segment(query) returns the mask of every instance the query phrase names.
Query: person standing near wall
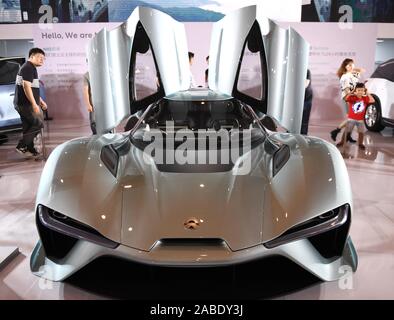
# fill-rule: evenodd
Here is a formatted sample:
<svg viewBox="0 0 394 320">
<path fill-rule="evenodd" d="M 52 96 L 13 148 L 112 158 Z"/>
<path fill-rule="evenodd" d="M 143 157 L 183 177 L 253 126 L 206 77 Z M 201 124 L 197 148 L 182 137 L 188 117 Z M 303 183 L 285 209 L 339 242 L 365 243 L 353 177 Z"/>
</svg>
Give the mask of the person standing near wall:
<svg viewBox="0 0 394 320">
<path fill-rule="evenodd" d="M 205 85 L 208 89 L 209 85 L 208 81 L 209 73 L 209 56 L 206 57 L 206 62 L 208 66 L 206 70 L 205 71 Z"/>
<path fill-rule="evenodd" d="M 91 89 L 90 84 L 90 79 L 89 72 L 86 72 L 83 77 L 84 84 L 83 87 L 83 96 L 85 104 L 89 113 L 89 115 L 90 127 L 93 135 L 97 134 L 96 126 L 94 109 L 92 101 Z"/>
<path fill-rule="evenodd" d="M 196 88 L 197 86 L 193 75 L 191 69 L 190 70 L 190 83 L 189 88 Z M 189 67 L 191 68 L 192 65 L 194 61 L 194 53 L 192 52 L 188 52 L 189 62 Z"/>
<path fill-rule="evenodd" d="M 337 72 L 337 76 L 338 76 L 340 80 L 341 90 L 341 101 L 344 113 L 346 119 L 335 129 L 330 132 L 331 137 L 334 142 L 336 141 L 336 138 L 340 131 L 345 127 L 347 123 L 347 119 L 348 107 L 346 101 L 344 100 L 347 95 L 353 91 L 357 83 L 359 82 L 361 73 L 365 71 L 364 69 L 360 68 L 356 68 L 352 59 L 346 58 L 342 63 L 340 67 Z M 347 141 L 352 143 L 357 142 L 351 138 L 351 132 L 348 132 Z"/>
<path fill-rule="evenodd" d="M 309 120 L 311 111 L 312 104 L 313 92 L 311 82 L 311 73 L 309 69 L 308 68 L 305 83 L 305 96 L 304 100 L 303 113 L 301 129 L 301 134 L 307 135 L 308 133 Z"/>
<path fill-rule="evenodd" d="M 27 155 L 39 156 L 39 154 L 34 146 L 34 139 L 40 132 L 41 128 L 43 128 L 43 117 L 41 109 L 45 111 L 47 109 L 47 105 L 44 100 L 40 97 L 39 82 L 37 68 L 44 64 L 45 56 L 45 52 L 39 48 L 32 48 L 29 52 L 29 59 L 21 67 L 17 75 L 16 80 L 14 102 L 14 106 L 20 116 L 22 123 L 23 136 L 16 147 L 16 151 L 22 154 Z"/>
</svg>

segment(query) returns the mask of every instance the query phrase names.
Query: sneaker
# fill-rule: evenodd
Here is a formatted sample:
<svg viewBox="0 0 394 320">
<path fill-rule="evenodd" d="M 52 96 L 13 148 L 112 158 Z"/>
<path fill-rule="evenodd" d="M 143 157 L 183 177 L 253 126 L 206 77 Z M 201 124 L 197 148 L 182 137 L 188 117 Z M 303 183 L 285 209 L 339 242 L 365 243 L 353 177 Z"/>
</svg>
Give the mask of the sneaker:
<svg viewBox="0 0 394 320">
<path fill-rule="evenodd" d="M 27 151 L 27 149 L 28 148 L 24 147 L 17 146 L 15 150 L 19 153 L 23 155 L 25 155 Z"/>
<path fill-rule="evenodd" d="M 357 141 L 352 138 L 350 132 L 347 136 L 347 141 L 351 143 L 356 143 Z"/>
<path fill-rule="evenodd" d="M 40 156 L 40 154 L 35 148 L 32 150 L 26 150 L 25 155 L 32 156 L 32 157 L 36 157 Z"/>
<path fill-rule="evenodd" d="M 333 130 L 330 132 L 331 137 L 334 142 L 336 141 L 337 136 L 341 130 L 342 129 L 337 128 Z"/>
</svg>

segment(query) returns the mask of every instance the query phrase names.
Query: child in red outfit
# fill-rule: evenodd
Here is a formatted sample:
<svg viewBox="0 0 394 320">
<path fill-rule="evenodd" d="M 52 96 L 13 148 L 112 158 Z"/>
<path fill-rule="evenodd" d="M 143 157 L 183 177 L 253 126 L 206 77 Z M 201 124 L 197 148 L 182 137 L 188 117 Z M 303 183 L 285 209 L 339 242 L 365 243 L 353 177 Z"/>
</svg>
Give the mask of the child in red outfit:
<svg viewBox="0 0 394 320">
<path fill-rule="evenodd" d="M 374 98 L 368 93 L 363 83 L 357 83 L 353 92 L 347 95 L 345 99 L 348 105 L 348 121 L 341 142 L 337 144 L 338 147 L 346 144 L 346 136 L 348 132 L 352 132 L 355 125 L 358 131 L 358 144 L 359 148 L 363 150 L 365 149 L 365 145 L 363 144 L 364 136 L 366 129 L 364 122 L 364 118 L 366 111 L 368 105 L 375 102 Z"/>
</svg>

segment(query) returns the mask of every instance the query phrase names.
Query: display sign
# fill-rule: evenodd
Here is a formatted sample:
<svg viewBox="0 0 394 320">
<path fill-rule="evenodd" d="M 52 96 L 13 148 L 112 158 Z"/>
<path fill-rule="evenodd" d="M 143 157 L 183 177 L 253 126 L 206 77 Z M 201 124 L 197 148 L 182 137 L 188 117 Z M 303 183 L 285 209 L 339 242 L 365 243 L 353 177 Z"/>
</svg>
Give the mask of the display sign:
<svg viewBox="0 0 394 320">
<path fill-rule="evenodd" d="M 226 14 L 239 8 L 258 4 L 263 7 L 267 15 L 273 19 L 284 21 L 300 21 L 301 15 L 301 0 L 245 0 L 241 1 L 237 0 L 181 0 L 177 1 L 171 0 L 151 0 L 137 1 L 113 0 L 109 2 L 109 21 L 117 22 L 124 21 L 137 6 L 148 6 L 162 11 L 168 14 L 178 21 L 187 22 L 215 22 L 219 20 Z"/>
<path fill-rule="evenodd" d="M 302 21 L 311 22 L 340 22 L 344 21 L 351 22 L 369 22 L 392 23 L 394 22 L 394 2 L 390 0 L 316 0 L 311 0 L 309 4 L 304 5 L 302 8 Z"/>
<path fill-rule="evenodd" d="M 285 27 L 292 25 L 311 45 L 309 65 L 312 75 L 312 84 L 314 92 L 314 98 L 311 119 L 338 119 L 343 117 L 340 104 L 339 81 L 335 73 L 344 58 L 353 58 L 357 66 L 365 68 L 364 79 L 368 77 L 374 69 L 375 47 L 377 32 L 377 25 L 353 23 L 351 29 L 342 28 L 340 24 L 310 23 L 280 23 Z M 100 30 L 105 27 L 110 30 L 116 27 L 119 23 L 91 23 L 87 24 L 52 24 L 48 29 L 37 27 L 33 29 L 34 45 L 45 49 L 47 59 L 44 66 L 38 69 L 40 78 L 44 83 L 49 103 L 55 105 L 56 111 L 51 111 L 52 114 L 60 113 L 62 117 L 87 117 L 82 97 L 82 77 L 87 68 L 85 48 L 89 40 Z M 203 23 L 187 22 L 185 26 L 187 35 L 188 50 L 194 52 L 195 56 L 191 71 L 198 86 L 205 86 L 205 72 L 210 62 L 206 60 L 209 50 L 212 22 Z M 140 68 L 139 80 L 143 83 L 146 68 Z M 213 9 L 216 4 L 209 4 L 209 8 Z"/>
<path fill-rule="evenodd" d="M 0 23 L 17 23 L 22 22 L 21 16 L 21 12 L 20 1 L 18 0 L 3 0 L 1 1 L 0 2 Z"/>
<path fill-rule="evenodd" d="M 183 22 L 215 22 L 221 19 L 225 14 L 242 7 L 259 4 L 263 8 L 267 15 L 273 19 L 281 21 L 300 21 L 301 17 L 301 0 L 182 0 L 91 0 L 64 0 L 60 1 L 54 0 L 4 0 L 0 2 L 0 23 L 74 23 L 97 22 L 124 22 L 130 15 L 134 9 L 138 6 L 150 7 L 165 12 L 177 20 Z"/>
<path fill-rule="evenodd" d="M 108 22 L 108 0 L 65 0 L 61 1 L 51 0 L 42 1 L 38 0 L 21 0 L 22 22 L 27 23 L 63 23 L 72 22 L 76 23 L 87 22 Z"/>
<path fill-rule="evenodd" d="M 42 48 L 46 54 L 46 59 L 44 65 L 38 69 L 39 77 L 45 87 L 48 105 L 51 109 L 51 114 L 53 117 L 70 118 L 86 118 L 88 115 L 84 107 L 84 103 L 82 95 L 83 85 L 83 74 L 87 71 L 86 48 L 89 40 L 93 38 L 95 34 L 105 27 L 111 30 L 116 27 L 120 23 L 108 23 L 104 25 L 99 23 L 79 24 L 52 24 L 49 29 L 44 29 L 37 27 L 33 29 L 34 46 Z"/>
</svg>

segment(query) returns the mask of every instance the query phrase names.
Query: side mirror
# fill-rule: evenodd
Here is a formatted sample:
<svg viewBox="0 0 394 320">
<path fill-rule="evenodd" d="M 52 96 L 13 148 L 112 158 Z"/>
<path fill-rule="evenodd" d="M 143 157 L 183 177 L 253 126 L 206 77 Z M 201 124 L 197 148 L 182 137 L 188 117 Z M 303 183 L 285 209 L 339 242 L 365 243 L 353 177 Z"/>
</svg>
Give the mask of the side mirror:
<svg viewBox="0 0 394 320">
<path fill-rule="evenodd" d="M 124 132 L 129 131 L 133 129 L 137 123 L 139 119 L 134 115 L 130 117 L 127 122 L 124 128 Z"/>
<path fill-rule="evenodd" d="M 274 119 L 267 115 L 264 115 L 261 119 L 260 117 L 260 121 L 264 127 L 271 131 L 276 132 L 277 130 L 277 125 Z"/>
<path fill-rule="evenodd" d="M 261 112 L 259 112 L 255 115 L 257 115 L 261 124 L 268 130 L 274 132 L 282 132 L 287 133 L 290 131 L 289 130 L 281 125 L 279 121 L 275 118 L 265 114 Z"/>
</svg>

